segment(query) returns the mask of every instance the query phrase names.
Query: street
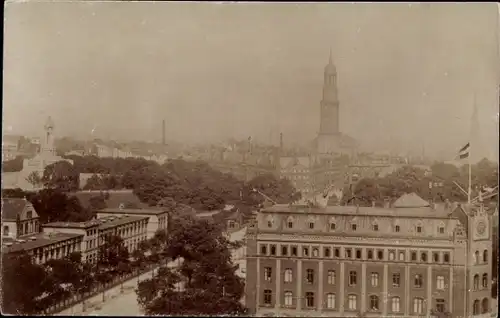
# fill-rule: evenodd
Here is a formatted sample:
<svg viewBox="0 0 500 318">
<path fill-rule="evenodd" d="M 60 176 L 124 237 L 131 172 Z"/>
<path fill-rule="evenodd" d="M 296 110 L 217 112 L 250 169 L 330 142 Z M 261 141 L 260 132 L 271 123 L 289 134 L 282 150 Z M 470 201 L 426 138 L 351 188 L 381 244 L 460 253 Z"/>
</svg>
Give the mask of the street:
<svg viewBox="0 0 500 318">
<path fill-rule="evenodd" d="M 82 308 L 82 304 L 77 304 L 55 315 L 78 315 L 101 316 L 142 316 L 143 314 L 137 302 L 137 296 L 135 292 L 138 280 L 137 277 L 128 281 L 123 284 L 123 293 L 120 292 L 120 285 L 116 286 L 109 290 L 105 291 L 105 303 L 102 302 L 102 292 L 85 301 L 87 310 L 83 313 Z M 233 251 L 233 256 L 234 262 L 239 264 L 240 267 L 237 272 L 238 276 L 245 278 L 246 265 L 246 261 L 244 257 L 244 246 L 237 251 Z M 235 241 L 243 239 L 246 228 L 231 234 L 230 240 Z M 151 278 L 152 272 L 150 271 L 139 276 L 140 281 Z M 179 260 L 168 264 L 169 267 L 174 267 L 179 265 Z"/>
</svg>

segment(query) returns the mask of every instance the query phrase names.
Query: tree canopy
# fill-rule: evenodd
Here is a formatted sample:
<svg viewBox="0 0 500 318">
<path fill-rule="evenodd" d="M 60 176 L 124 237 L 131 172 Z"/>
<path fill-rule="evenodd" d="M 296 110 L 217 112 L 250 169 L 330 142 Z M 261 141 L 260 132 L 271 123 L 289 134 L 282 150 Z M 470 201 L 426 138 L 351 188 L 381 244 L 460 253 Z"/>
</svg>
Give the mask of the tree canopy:
<svg viewBox="0 0 500 318">
<path fill-rule="evenodd" d="M 431 167 L 431 172 L 427 173 L 421 168 L 410 166 L 404 166 L 386 176 L 377 178 L 369 178 L 361 179 L 356 185 L 351 188 L 346 188 L 344 191 L 343 204 L 357 204 L 361 206 L 369 206 L 374 202 L 378 205 L 382 205 L 385 200 L 393 200 L 399 198 L 402 194 L 414 192 L 424 199 L 438 202 L 447 200 L 459 202 L 468 199 L 456 184 L 460 185 L 467 191 L 468 179 L 468 166 L 457 167 L 451 164 L 436 162 Z M 498 169 L 496 164 L 484 159 L 471 167 L 473 196 L 478 195 L 480 187 L 496 187 L 498 180 Z M 498 196 L 485 200 L 487 201 L 498 200 Z"/>
<path fill-rule="evenodd" d="M 240 301 L 244 293 L 244 280 L 236 275 L 237 266 L 232 263 L 230 250 L 232 245 L 222 233 L 220 227 L 212 222 L 188 217 L 184 217 L 174 220 L 175 224 L 169 233 L 163 251 L 166 258 L 170 260 L 182 259 L 181 265 L 173 269 L 163 266 L 155 277 L 141 282 L 136 291 L 139 303 L 147 315 L 239 315 L 244 314 L 246 310 Z"/>
</svg>

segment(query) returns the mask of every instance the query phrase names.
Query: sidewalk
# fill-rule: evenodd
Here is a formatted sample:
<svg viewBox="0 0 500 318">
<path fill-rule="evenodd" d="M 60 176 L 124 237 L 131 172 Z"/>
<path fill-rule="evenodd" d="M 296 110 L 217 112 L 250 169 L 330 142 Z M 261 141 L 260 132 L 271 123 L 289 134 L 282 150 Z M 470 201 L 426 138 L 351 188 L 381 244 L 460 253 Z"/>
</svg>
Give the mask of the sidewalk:
<svg viewBox="0 0 500 318">
<path fill-rule="evenodd" d="M 104 292 L 105 295 L 104 302 L 102 292 L 84 301 L 86 310 L 83 312 L 83 302 L 76 304 L 71 307 L 64 310 L 58 313 L 53 314 L 56 315 L 78 315 L 76 316 L 87 315 L 95 311 L 100 310 L 104 306 L 111 300 L 115 299 L 119 297 L 133 293 L 135 294 L 135 288 L 137 287 L 138 277 L 135 277 L 123 283 L 123 294 L 121 291 L 121 285 L 118 285 Z M 140 281 L 151 278 L 152 276 L 152 270 L 147 272 L 140 275 L 139 278 Z M 176 266 L 175 262 L 170 262 L 167 266 L 171 268 Z"/>
</svg>

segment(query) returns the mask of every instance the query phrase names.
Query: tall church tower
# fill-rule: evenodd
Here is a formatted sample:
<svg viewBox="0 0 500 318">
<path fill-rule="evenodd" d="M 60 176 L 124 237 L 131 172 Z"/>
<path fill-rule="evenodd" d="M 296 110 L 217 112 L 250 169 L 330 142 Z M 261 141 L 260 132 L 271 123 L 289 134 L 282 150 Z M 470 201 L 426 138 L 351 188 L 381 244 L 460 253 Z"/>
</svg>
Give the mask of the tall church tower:
<svg viewBox="0 0 500 318">
<path fill-rule="evenodd" d="M 319 135 L 335 135 L 340 133 L 339 125 L 339 106 L 337 84 L 337 74 L 336 69 L 332 61 L 332 55 L 330 50 L 329 62 L 324 69 L 324 77 L 323 94 L 320 106 L 320 126 Z"/>
<path fill-rule="evenodd" d="M 49 116 L 44 127 L 45 133 L 44 137 L 43 138 L 41 148 L 41 152 L 45 154 L 55 155 L 54 133 L 54 124 L 52 118 Z"/>
</svg>

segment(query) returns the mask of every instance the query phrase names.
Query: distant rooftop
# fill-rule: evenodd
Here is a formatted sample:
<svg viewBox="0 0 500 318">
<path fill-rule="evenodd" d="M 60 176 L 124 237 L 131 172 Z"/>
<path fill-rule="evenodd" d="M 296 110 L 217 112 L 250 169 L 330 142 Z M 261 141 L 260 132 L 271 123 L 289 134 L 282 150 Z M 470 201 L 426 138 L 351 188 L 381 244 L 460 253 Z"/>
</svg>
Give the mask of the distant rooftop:
<svg viewBox="0 0 500 318">
<path fill-rule="evenodd" d="M 279 204 L 266 208 L 262 209 L 262 212 L 281 213 L 298 213 L 325 214 L 335 215 L 370 216 L 404 217 L 427 218 L 452 218 L 450 210 L 446 209 L 442 206 L 437 206 L 433 209 L 428 202 L 422 199 L 417 195 L 413 193 L 403 195 L 397 200 L 391 208 L 371 207 L 343 206 L 328 206 L 325 208 L 315 208 L 304 205 L 297 205 Z"/>
<path fill-rule="evenodd" d="M 154 207 L 151 207 L 142 209 L 136 208 L 107 208 L 95 211 L 98 213 L 107 213 L 124 214 L 128 214 L 149 215 L 155 215 L 163 213 L 168 212 L 168 210 L 164 208 Z"/>
<path fill-rule="evenodd" d="M 2 198 L 1 203 L 1 207 L 2 221 L 16 221 L 19 214 L 25 209 L 26 205 L 31 203 L 24 198 Z"/>
<path fill-rule="evenodd" d="M 396 208 L 415 208 L 430 207 L 430 203 L 424 200 L 415 193 L 411 193 L 409 194 L 404 194 L 393 203 L 393 207 Z"/>
<path fill-rule="evenodd" d="M 120 216 L 113 216 L 102 218 L 97 219 L 85 222 L 55 222 L 44 224 L 43 227 L 48 228 L 63 228 L 86 229 L 92 227 L 98 227 L 99 230 L 102 230 L 118 226 L 125 224 L 148 219 L 148 217 L 144 216 L 138 216 L 122 215 Z"/>
<path fill-rule="evenodd" d="M 31 250 L 45 246 L 84 236 L 82 234 L 68 233 L 38 233 L 31 236 L 27 236 L 22 239 L 14 240 L 6 240 L 6 238 L 2 238 L 2 253 L 19 252 L 17 251 L 27 250 L 25 251 Z"/>
<path fill-rule="evenodd" d="M 90 207 L 91 200 L 93 197 L 106 196 L 105 203 L 107 208 L 119 208 L 120 206 L 129 207 L 133 206 L 135 208 L 150 208 L 147 204 L 141 202 L 139 198 L 134 194 L 132 190 L 126 189 L 122 190 L 109 190 L 103 191 L 99 190 L 95 190 L 79 191 L 72 194 L 77 197 L 82 205 L 87 208 Z"/>
</svg>

